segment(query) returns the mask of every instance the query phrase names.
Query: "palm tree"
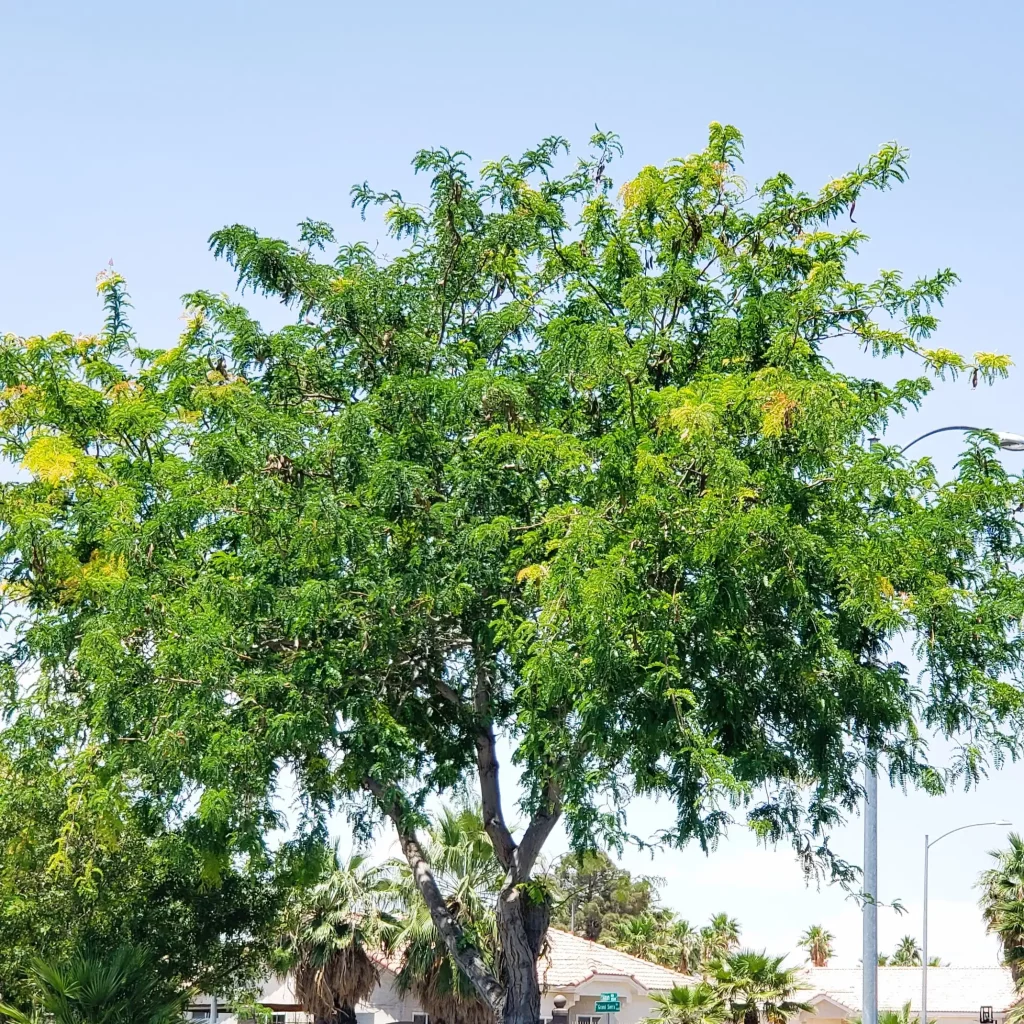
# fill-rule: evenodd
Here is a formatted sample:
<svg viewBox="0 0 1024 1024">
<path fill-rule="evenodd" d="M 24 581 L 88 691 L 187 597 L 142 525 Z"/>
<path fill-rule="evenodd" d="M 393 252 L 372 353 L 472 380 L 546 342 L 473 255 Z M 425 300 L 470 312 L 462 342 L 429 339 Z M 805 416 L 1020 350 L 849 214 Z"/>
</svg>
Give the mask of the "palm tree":
<svg viewBox="0 0 1024 1024">
<path fill-rule="evenodd" d="M 829 959 L 833 956 L 833 949 L 834 935 L 819 925 L 809 927 L 797 944 L 807 950 L 808 958 L 815 967 L 827 967 Z"/>
<path fill-rule="evenodd" d="M 743 950 L 729 954 L 715 969 L 715 983 L 728 1001 L 732 1019 L 743 1024 L 785 1024 L 793 1016 L 802 1011 L 811 1012 L 811 1005 L 793 999 L 799 982 L 798 970 L 782 967 L 785 956 L 770 956 L 764 951 Z"/>
<path fill-rule="evenodd" d="M 1000 942 L 1004 961 L 1010 969 L 1015 983 L 1019 986 L 1024 978 L 1024 840 L 1017 832 L 1008 835 L 1009 849 L 992 851 L 990 855 L 995 861 L 995 865 L 982 873 L 978 883 L 982 893 L 980 903 L 987 931 L 996 934 Z"/>
<path fill-rule="evenodd" d="M 42 1018 L 54 1024 L 176 1024 L 181 1020 L 190 992 L 162 982 L 154 967 L 152 958 L 146 949 L 124 946 L 105 955 L 80 951 L 66 963 L 57 964 L 36 960 L 29 969 L 29 981 L 34 990 Z M 33 1024 L 33 1018 L 15 1008 L 0 1004 L 0 1017 L 6 1017 L 17 1024 Z"/>
<path fill-rule="evenodd" d="M 657 961 L 662 950 L 662 930 L 655 918 L 649 914 L 642 914 L 634 917 L 629 917 L 617 923 L 614 930 L 614 939 L 615 947 L 627 953 L 648 960 Z"/>
<path fill-rule="evenodd" d="M 414 993 L 425 1011 L 434 1019 L 444 1019 L 450 1024 L 493 1024 L 493 1014 L 452 958 L 431 917 L 405 861 L 395 861 L 391 864 L 394 891 L 403 916 L 395 947 L 402 949 L 402 962 L 395 981 L 400 994 Z M 493 959 L 497 943 L 494 904 L 503 879 L 479 813 L 469 808 L 445 809 L 427 833 L 423 849 L 449 908 L 486 959 Z"/>
<path fill-rule="evenodd" d="M 738 946 L 740 930 L 738 922 L 724 913 L 720 913 L 713 916 L 708 925 L 701 929 L 701 961 L 707 965 L 714 964 L 729 955 Z"/>
<path fill-rule="evenodd" d="M 913 936 L 905 935 L 900 941 L 888 961 L 888 966 L 913 967 L 920 967 L 922 962 L 922 952 Z"/>
<path fill-rule="evenodd" d="M 684 919 L 671 921 L 667 929 L 666 955 L 670 953 L 674 968 L 685 975 L 699 969 L 701 939 L 700 932 Z"/>
<path fill-rule="evenodd" d="M 703 981 L 691 987 L 675 987 L 666 993 L 652 993 L 652 998 L 657 1010 L 645 1020 L 645 1024 L 722 1024 L 727 1018 L 727 1007 L 723 996 L 719 990 L 709 983 Z"/>
<path fill-rule="evenodd" d="M 387 908 L 391 898 L 389 876 L 379 867 L 369 864 L 364 855 L 355 855 L 343 862 L 336 847 L 324 860 L 317 882 L 296 892 L 285 910 L 277 966 L 294 971 L 296 996 L 305 1011 L 312 1015 L 317 1024 L 353 1024 L 355 1004 L 369 997 L 379 980 L 379 969 L 373 955 L 392 946 L 396 928 Z"/>
</svg>

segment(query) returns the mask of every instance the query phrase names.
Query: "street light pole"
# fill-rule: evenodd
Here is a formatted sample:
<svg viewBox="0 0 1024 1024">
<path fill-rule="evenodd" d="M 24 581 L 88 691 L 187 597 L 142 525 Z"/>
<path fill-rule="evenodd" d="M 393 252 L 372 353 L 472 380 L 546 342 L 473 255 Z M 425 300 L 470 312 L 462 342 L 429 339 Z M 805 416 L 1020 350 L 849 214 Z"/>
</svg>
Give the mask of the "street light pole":
<svg viewBox="0 0 1024 1024">
<path fill-rule="evenodd" d="M 877 875 L 877 771 L 869 756 L 865 768 L 864 854 L 863 961 L 862 1024 L 877 1024 L 877 975 L 878 953 L 877 912 L 878 880 Z"/>
<path fill-rule="evenodd" d="M 978 827 L 1011 825 L 1010 821 L 1000 820 L 988 822 L 973 823 L 950 830 L 933 840 L 929 841 L 929 836 L 925 834 L 924 857 L 924 873 L 922 936 L 922 992 L 920 1018 L 920 1024 L 928 1024 L 927 1015 L 928 953 L 928 892 L 929 870 L 929 852 L 931 847 L 947 836 L 966 829 Z"/>
<path fill-rule="evenodd" d="M 878 941 L 877 924 L 877 903 L 878 887 L 877 862 L 877 770 L 869 755 L 865 768 L 864 855 L 864 889 L 862 959 L 862 1024 L 878 1024 L 877 986 Z M 1024 435 L 1002 431 L 995 431 L 999 445 L 1003 450 L 1024 452 Z M 899 450 L 900 456 L 918 442 L 936 434 L 949 431 L 977 432 L 986 428 L 959 425 L 954 425 L 931 430 L 914 439 Z M 925 954 L 923 968 L 921 1024 L 928 1024 L 926 1014 L 927 958 Z M 927 948 L 927 852 L 929 848 L 926 836 L 925 867 L 925 896 L 923 954 Z M 869 443 L 873 446 L 878 438 L 870 438 Z"/>
</svg>

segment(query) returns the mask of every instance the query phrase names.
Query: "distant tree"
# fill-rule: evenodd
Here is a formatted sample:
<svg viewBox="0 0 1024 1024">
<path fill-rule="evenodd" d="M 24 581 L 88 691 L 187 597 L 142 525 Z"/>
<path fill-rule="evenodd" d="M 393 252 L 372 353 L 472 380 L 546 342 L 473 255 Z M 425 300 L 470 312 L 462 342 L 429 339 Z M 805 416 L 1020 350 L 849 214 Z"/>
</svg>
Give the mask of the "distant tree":
<svg viewBox="0 0 1024 1024">
<path fill-rule="evenodd" d="M 659 878 L 644 876 L 633 877 L 630 872 L 614 864 L 604 851 L 595 850 L 562 859 L 554 870 L 553 877 L 561 894 L 552 912 L 551 923 L 568 931 L 575 920 L 576 932 L 595 942 L 606 932 L 610 934 L 621 920 L 652 912 L 657 907 Z"/>
<path fill-rule="evenodd" d="M 834 935 L 819 925 L 815 925 L 808 928 L 797 944 L 808 952 L 808 958 L 815 967 L 826 967 L 833 954 Z"/>
<path fill-rule="evenodd" d="M 613 940 L 616 947 L 632 955 L 658 963 L 664 956 L 664 948 L 665 930 L 652 914 L 643 914 L 618 921 L 614 929 Z"/>
<path fill-rule="evenodd" d="M 466 155 L 441 149 L 417 153 L 414 167 L 429 178 L 422 205 L 363 184 L 352 193 L 358 209 L 381 208 L 395 245 L 337 244 L 327 224 L 303 221 L 294 244 L 235 223 L 213 233 L 211 247 L 237 274 L 239 287 L 278 301 L 289 322 L 269 330 L 231 297 L 200 290 L 187 297 L 184 333 L 172 348 L 146 347 L 127 325 L 125 281 L 110 272 L 98 281 L 108 317 L 100 333 L 0 340 L 0 450 L 24 471 L 0 485 L 0 611 L 4 623 L 0 713 L 25 748 L 49 736 L 68 754 L 68 795 L 98 804 L 124 796 L 161 827 L 182 821 L 207 835 L 209 862 L 258 864 L 268 859 L 284 772 L 294 781 L 305 839 L 342 807 L 363 837 L 387 819 L 447 950 L 500 1024 L 536 1024 L 541 1002 L 535 967 L 552 906 L 534 871 L 553 830 L 563 824 L 575 850 L 627 841 L 624 806 L 632 794 L 666 798 L 665 842 L 712 847 L 737 807 L 762 841 L 790 840 L 805 868 L 849 881 L 852 869 L 833 855 L 827 834 L 858 799 L 865 760 L 935 790 L 945 779 L 920 742 L 919 722 L 969 737 L 952 774 L 973 779 L 991 753 L 1017 753 L 1023 740 L 1021 482 L 1004 471 L 988 432 L 969 437 L 952 479 L 884 444 L 867 451 L 862 440 L 926 399 L 933 375 L 964 373 L 974 383 L 1006 375 L 1007 357 L 929 346 L 953 271 L 905 281 L 895 270 L 856 280 L 865 234 L 848 218 L 857 202 L 906 178 L 906 153 L 891 143 L 811 196 L 781 172 L 752 187 L 739 174 L 743 139 L 734 127 L 714 123 L 702 150 L 613 186 L 608 163 L 622 151 L 615 136 L 598 131 L 585 158 L 569 163 L 561 137 L 470 172 Z M 447 904 L 421 848 L 426 799 L 476 786 L 502 885 L 495 907 L 499 955 L 489 962 Z M 910 359 L 921 375 L 891 383 L 838 370 L 845 348 Z M 517 809 L 503 802 L 497 736 L 510 737 L 522 795 Z M 891 651 L 894 640 L 914 642 L 925 671 L 911 670 Z"/>
<path fill-rule="evenodd" d="M 681 919 L 673 919 L 668 923 L 665 947 L 673 961 L 671 965 L 684 974 L 688 974 L 699 969 L 701 962 L 701 948 L 702 942 L 700 930 L 693 927 L 688 921 Z"/>
<path fill-rule="evenodd" d="M 700 930 L 700 957 L 703 964 L 710 965 L 724 958 L 736 949 L 739 943 L 740 931 L 738 922 L 723 912 L 713 916 L 707 925 Z"/>
<path fill-rule="evenodd" d="M 907 935 L 900 940 L 893 953 L 888 959 L 888 966 L 921 966 L 922 952 L 914 937 Z"/>
<path fill-rule="evenodd" d="M 980 903 L 987 931 L 998 936 L 1004 962 L 1010 969 L 1015 982 L 1019 987 L 1024 981 L 1024 841 L 1018 833 L 1010 833 L 1007 849 L 991 851 L 990 855 L 995 863 L 981 874 L 978 885 L 982 892 Z"/>
</svg>

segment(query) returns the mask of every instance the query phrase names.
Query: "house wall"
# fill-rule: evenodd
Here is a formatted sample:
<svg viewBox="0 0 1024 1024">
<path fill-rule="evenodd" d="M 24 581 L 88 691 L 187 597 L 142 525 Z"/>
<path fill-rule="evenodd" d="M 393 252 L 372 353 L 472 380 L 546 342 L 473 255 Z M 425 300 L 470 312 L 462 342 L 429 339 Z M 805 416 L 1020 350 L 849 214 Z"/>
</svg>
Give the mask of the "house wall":
<svg viewBox="0 0 1024 1024">
<path fill-rule="evenodd" d="M 424 1012 L 413 996 L 404 999 L 395 988 L 394 975 L 384 970 L 379 983 L 369 999 L 357 1005 L 357 1024 L 393 1024 L 398 1021 L 412 1021 L 414 1015 Z"/>
<path fill-rule="evenodd" d="M 551 1018 L 555 996 L 565 996 L 569 1013 L 569 1024 L 576 1024 L 580 1017 L 600 1017 L 600 1024 L 637 1024 L 654 1012 L 655 1006 L 650 994 L 639 986 L 620 978 L 613 980 L 606 979 L 587 982 L 574 988 L 551 989 L 542 993 L 541 1014 L 543 1018 Z M 595 1003 L 607 992 L 616 992 L 622 1007 L 618 1013 L 597 1015 Z"/>
</svg>

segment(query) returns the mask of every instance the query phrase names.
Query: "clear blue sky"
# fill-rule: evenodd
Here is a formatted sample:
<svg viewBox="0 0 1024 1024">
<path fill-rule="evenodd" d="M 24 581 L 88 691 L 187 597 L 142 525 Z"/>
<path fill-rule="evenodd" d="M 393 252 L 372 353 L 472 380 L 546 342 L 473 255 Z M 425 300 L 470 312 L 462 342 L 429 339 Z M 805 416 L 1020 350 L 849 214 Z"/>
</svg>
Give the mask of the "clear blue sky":
<svg viewBox="0 0 1024 1024">
<path fill-rule="evenodd" d="M 866 275 L 883 266 L 919 273 L 950 264 L 964 279 L 947 308 L 941 344 L 967 351 L 996 348 L 1024 361 L 1019 309 L 1024 208 L 1020 202 L 1023 7 L 1013 3 L 885 2 L 650 2 L 378 3 L 108 0 L 105 4 L 0 0 L 0 331 L 93 330 L 99 322 L 92 278 L 112 257 L 133 291 L 135 325 L 146 345 L 170 344 L 179 329 L 180 294 L 198 287 L 229 288 L 231 278 L 206 253 L 205 239 L 215 227 L 240 220 L 268 233 L 288 234 L 303 216 L 330 220 L 346 239 L 379 237 L 378 223 L 363 224 L 349 208 L 348 189 L 356 180 L 413 191 L 408 163 L 414 149 L 443 144 L 486 160 L 558 132 L 582 145 L 595 122 L 620 132 L 628 152 L 619 173 L 690 152 L 701 146 L 709 120 L 731 121 L 746 133 L 750 179 L 784 169 L 813 189 L 894 137 L 912 149 L 912 181 L 896 192 L 858 205 L 858 221 L 874 238 L 860 262 Z M 842 961 L 856 963 L 857 913 L 841 894 L 804 889 L 789 855 L 758 852 L 738 836 L 706 862 L 692 852 L 633 862 L 668 879 L 668 901 L 696 919 L 723 908 L 742 918 L 750 941 L 785 950 L 807 923 L 821 919 L 839 933 Z M 881 896 L 905 900 L 913 918 L 882 917 L 882 948 L 918 926 L 921 835 L 972 820 L 1007 817 L 1024 826 L 1023 767 L 1010 768 L 975 794 L 934 800 L 888 792 L 882 797 Z M 990 962 L 993 948 L 981 938 L 971 885 L 999 831 L 954 836 L 934 852 L 932 947 L 956 962 Z M 1021 367 L 1008 384 L 973 394 L 964 382 L 943 387 L 913 422 L 893 425 L 892 437 L 908 437 L 943 423 L 968 422 L 1024 432 Z M 653 832 L 658 811 L 638 806 L 633 827 Z M 838 838 L 844 853 L 858 855 L 857 822 Z M 947 465 L 957 443 L 946 434 L 931 450 Z M 856 357 L 837 350 L 837 362 L 856 366 Z"/>
</svg>

